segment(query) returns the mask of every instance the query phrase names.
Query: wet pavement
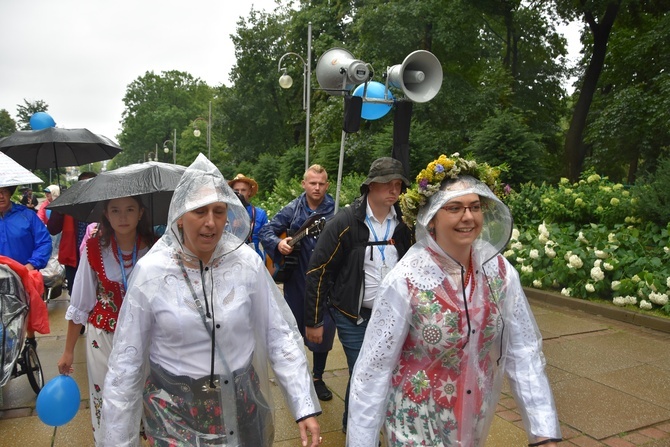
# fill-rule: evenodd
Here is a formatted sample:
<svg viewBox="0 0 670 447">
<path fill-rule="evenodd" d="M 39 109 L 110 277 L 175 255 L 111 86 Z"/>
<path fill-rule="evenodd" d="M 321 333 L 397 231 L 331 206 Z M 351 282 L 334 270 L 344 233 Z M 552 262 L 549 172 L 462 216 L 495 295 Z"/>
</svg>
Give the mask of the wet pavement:
<svg viewBox="0 0 670 447">
<path fill-rule="evenodd" d="M 547 361 L 547 372 L 553 388 L 564 438 L 563 447 L 636 447 L 670 447 L 670 320 L 643 316 L 610 306 L 599 305 L 536 291 L 528 291 L 534 313 L 544 338 L 544 350 Z M 69 424 L 56 428 L 43 424 L 35 414 L 35 396 L 26 376 L 15 377 L 3 387 L 0 408 L 0 447 L 29 446 L 92 446 L 84 340 L 80 340 L 76 349 L 74 377 L 79 385 L 81 394 L 81 409 Z M 324 380 L 334 393 L 333 400 L 322 403 L 323 415 L 319 417 L 323 438 L 323 446 L 344 446 L 345 436 L 341 431 L 343 400 L 348 376 L 345 356 L 337 340 L 334 349 L 329 356 Z M 51 326 L 51 334 L 38 336 L 38 352 L 46 382 L 57 375 L 56 364 L 63 350 L 67 325 L 64 318 L 69 298 L 66 292 L 48 304 Z M 507 387 L 505 387 L 486 447 L 519 447 L 528 445 L 519 414 Z M 278 387 L 272 386 L 276 410 L 274 447 L 301 446 L 297 427 L 286 407 Z"/>
</svg>

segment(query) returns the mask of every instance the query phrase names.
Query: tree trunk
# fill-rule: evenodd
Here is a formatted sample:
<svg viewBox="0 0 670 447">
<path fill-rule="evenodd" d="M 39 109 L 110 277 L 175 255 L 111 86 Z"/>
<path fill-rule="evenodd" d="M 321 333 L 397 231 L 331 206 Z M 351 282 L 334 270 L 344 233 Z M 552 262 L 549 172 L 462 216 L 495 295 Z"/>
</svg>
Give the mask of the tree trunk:
<svg viewBox="0 0 670 447">
<path fill-rule="evenodd" d="M 599 24 L 590 12 L 585 12 L 585 19 L 593 35 L 593 52 L 584 76 L 583 84 L 580 90 L 566 138 L 565 147 L 568 163 L 568 176 L 572 182 L 578 181 L 586 153 L 586 147 L 583 140 L 583 136 L 589 111 L 604 64 L 609 36 L 620 6 L 620 0 L 609 3 Z"/>
</svg>

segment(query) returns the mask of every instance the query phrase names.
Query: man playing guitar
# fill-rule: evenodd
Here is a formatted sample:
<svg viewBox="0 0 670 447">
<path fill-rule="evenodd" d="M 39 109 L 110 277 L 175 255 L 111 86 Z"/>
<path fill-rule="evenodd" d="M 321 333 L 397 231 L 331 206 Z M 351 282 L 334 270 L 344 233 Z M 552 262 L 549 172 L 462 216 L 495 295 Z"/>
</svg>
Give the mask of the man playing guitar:
<svg viewBox="0 0 670 447">
<path fill-rule="evenodd" d="M 280 265 L 285 257 L 297 250 L 297 265 L 284 283 L 284 296 L 294 315 L 303 337 L 305 329 L 304 320 L 305 273 L 317 239 L 311 232 L 297 244 L 290 244 L 293 238 L 285 235 L 298 233 L 309 218 L 316 214 L 330 219 L 334 212 L 334 200 L 327 192 L 329 185 L 327 171 L 321 165 L 312 165 L 305 172 L 302 183 L 303 193 L 283 208 L 265 225 L 261 229 L 259 234 L 261 243 L 275 265 Z M 321 343 L 311 343 L 305 339 L 305 344 L 313 353 L 313 374 L 315 390 L 320 400 L 331 400 L 333 395 L 322 380 L 328 354 L 332 347 L 335 334 L 335 324 L 329 319 L 324 324 L 324 335 Z"/>
</svg>

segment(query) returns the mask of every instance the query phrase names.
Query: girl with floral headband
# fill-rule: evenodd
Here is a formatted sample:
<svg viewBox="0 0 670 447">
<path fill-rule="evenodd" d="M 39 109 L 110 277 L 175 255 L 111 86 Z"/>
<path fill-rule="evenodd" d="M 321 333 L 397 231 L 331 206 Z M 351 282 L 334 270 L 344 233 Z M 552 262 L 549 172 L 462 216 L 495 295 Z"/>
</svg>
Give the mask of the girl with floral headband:
<svg viewBox="0 0 670 447">
<path fill-rule="evenodd" d="M 417 184 L 400 198 L 406 223 L 416 226 L 416 243 L 385 278 L 379 292 L 361 351 L 352 376 L 347 439 L 347 446 L 377 446 L 381 429 L 387 446 L 430 445 L 473 447 L 484 446 L 501 392 L 503 377 L 507 378 L 521 414 L 530 445 L 555 446 L 561 437 L 555 402 L 544 370 L 545 362 L 541 345 L 541 336 L 515 270 L 501 254 L 510 237 L 513 225 L 511 213 L 486 184 L 495 188 L 501 169 L 463 159 L 456 153 L 450 157 L 440 156 L 417 175 Z"/>
</svg>

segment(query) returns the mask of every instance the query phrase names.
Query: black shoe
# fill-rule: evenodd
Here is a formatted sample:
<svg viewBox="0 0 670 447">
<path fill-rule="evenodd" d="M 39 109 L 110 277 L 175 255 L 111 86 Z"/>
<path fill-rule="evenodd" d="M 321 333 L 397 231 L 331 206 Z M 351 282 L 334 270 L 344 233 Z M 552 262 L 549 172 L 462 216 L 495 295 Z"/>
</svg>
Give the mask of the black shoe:
<svg viewBox="0 0 670 447">
<path fill-rule="evenodd" d="M 345 435 L 347 432 L 347 426 L 345 425 L 343 425 L 342 430 L 342 431 Z"/>
<path fill-rule="evenodd" d="M 315 389 L 318 399 L 324 401 L 328 401 L 332 399 L 332 393 L 325 384 L 322 379 L 315 379 L 314 384 Z"/>
<path fill-rule="evenodd" d="M 30 338 L 26 338 L 25 340 L 25 344 L 28 345 L 32 345 L 35 350 L 37 349 L 37 345 L 36 338 L 34 337 Z"/>
</svg>

